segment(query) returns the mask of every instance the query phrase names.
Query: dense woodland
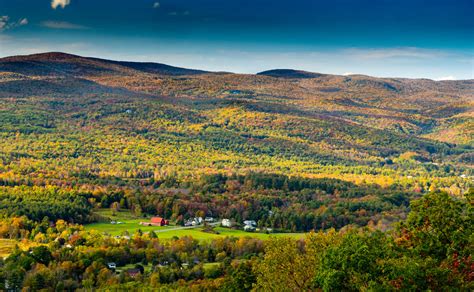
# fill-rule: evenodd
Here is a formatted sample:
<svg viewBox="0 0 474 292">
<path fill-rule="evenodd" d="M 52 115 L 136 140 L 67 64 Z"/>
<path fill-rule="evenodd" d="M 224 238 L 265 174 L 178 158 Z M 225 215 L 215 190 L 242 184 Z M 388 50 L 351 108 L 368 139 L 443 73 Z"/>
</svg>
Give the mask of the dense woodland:
<svg viewBox="0 0 474 292">
<path fill-rule="evenodd" d="M 0 226 L 0 236 L 35 241 L 37 245 L 30 248 L 30 252 L 17 249 L 6 259 L 0 262 L 0 285 L 7 283 L 9 289 L 24 287 L 34 291 L 46 288 L 53 290 L 70 290 L 96 287 L 100 290 L 121 289 L 204 290 L 241 291 L 252 290 L 297 291 L 321 289 L 325 291 L 358 290 L 430 290 L 473 289 L 473 207 L 473 190 L 462 199 L 454 198 L 443 192 L 432 193 L 413 201 L 410 215 L 398 224 L 394 230 L 384 233 L 372 228 L 358 229 L 352 228 L 337 232 L 333 229 L 309 233 L 303 241 L 289 238 L 274 238 L 267 241 L 251 238 L 228 238 L 200 242 L 189 237 L 177 238 L 170 241 L 163 241 L 153 232 L 146 234 L 135 233 L 131 239 L 118 239 L 84 231 L 81 226 L 69 224 L 60 219 L 52 225 L 47 221 L 37 223 L 22 217 L 15 217 L 2 222 Z M 121 265 L 131 265 L 140 271 L 138 275 L 116 274 L 106 266 L 111 261 Z M 216 263 L 210 266 L 206 263 Z"/>
<path fill-rule="evenodd" d="M 383 189 L 374 185 L 368 186 L 357 186 L 352 183 L 335 179 L 311 179 L 291 178 L 281 175 L 251 173 L 246 176 L 205 175 L 182 191 L 169 191 L 170 181 L 167 189 L 119 190 L 114 192 L 88 191 L 80 192 L 57 187 L 20 186 L 10 187 L 0 187 L 0 198 L 3 203 L 0 207 L 0 215 L 4 217 L 25 216 L 34 221 L 41 221 L 45 216 L 54 221 L 61 219 L 77 223 L 87 223 L 96 219 L 91 215 L 94 208 L 110 208 L 114 203 L 124 209 L 131 209 L 136 215 L 158 214 L 182 224 L 184 219 L 200 215 L 221 218 L 231 218 L 237 222 L 248 219 L 257 220 L 259 226 L 272 228 L 284 231 L 307 231 L 331 228 L 341 228 L 350 224 L 364 226 L 369 223 L 387 226 L 394 221 L 398 220 L 406 214 L 410 199 L 421 196 L 414 192 L 404 192 L 401 188 Z"/>
<path fill-rule="evenodd" d="M 473 81 L 442 81 L 374 78 L 360 75 L 338 76 L 295 71 L 277 70 L 255 75 L 204 72 L 160 65 L 116 62 L 53 53 L 0 59 L 0 252 L 3 239 L 18 245 L 0 264 L 0 289 L 61 290 L 111 289 L 216 290 L 230 291 L 267 290 L 278 291 L 325 290 L 418 290 L 473 289 L 472 232 L 473 208 Z M 267 241 L 249 237 L 216 239 L 201 241 L 188 237 L 165 240 L 153 232 L 114 237 L 94 231 L 86 232 L 83 225 L 103 220 L 96 212 L 105 208 L 128 210 L 137 217 L 163 216 L 179 226 L 192 217 L 229 218 L 238 225 L 244 220 L 255 220 L 259 228 L 270 229 L 277 233 L 306 232 L 305 240 L 275 237 Z M 108 262 L 139 270 L 139 274 L 116 273 L 106 266 Z"/>
</svg>

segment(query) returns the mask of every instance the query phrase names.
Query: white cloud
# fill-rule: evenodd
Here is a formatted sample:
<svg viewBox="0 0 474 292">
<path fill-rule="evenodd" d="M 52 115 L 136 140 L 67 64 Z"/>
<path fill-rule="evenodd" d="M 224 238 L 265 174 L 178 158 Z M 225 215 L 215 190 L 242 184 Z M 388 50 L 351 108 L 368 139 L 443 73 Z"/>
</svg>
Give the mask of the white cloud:
<svg viewBox="0 0 474 292">
<path fill-rule="evenodd" d="M 401 47 L 397 48 L 392 48 L 370 49 L 365 49 L 357 48 L 347 49 L 343 52 L 351 56 L 363 59 L 381 59 L 404 58 L 420 58 L 425 59 L 441 57 L 446 56 L 445 52 L 439 51 L 440 50 L 418 48 L 414 47 Z"/>
<path fill-rule="evenodd" d="M 436 79 L 437 81 L 450 80 L 456 80 L 456 77 L 451 75 L 447 76 L 440 77 Z"/>
<path fill-rule="evenodd" d="M 64 21 L 44 21 L 40 24 L 44 27 L 45 27 L 53 29 L 76 29 L 74 30 L 83 29 L 87 29 L 88 27 L 72 23 Z"/>
<path fill-rule="evenodd" d="M 0 16 L 0 31 L 1 31 L 7 28 L 9 20 L 9 16 Z"/>
<path fill-rule="evenodd" d="M 70 4 L 70 0 L 52 0 L 51 5 L 52 8 L 55 9 L 59 6 L 64 9 L 66 6 Z"/>
<path fill-rule="evenodd" d="M 28 20 L 27 18 L 23 18 L 15 22 L 10 21 L 10 17 L 8 16 L 0 16 L 0 32 L 3 31 L 15 28 L 21 26 L 27 25 L 28 24 Z"/>
<path fill-rule="evenodd" d="M 355 75 L 355 73 L 351 72 L 345 72 L 341 75 L 347 76 L 351 75 Z"/>
<path fill-rule="evenodd" d="M 160 3 L 159 2 L 155 2 L 153 5 L 153 9 L 154 8 L 156 9 L 160 7 Z"/>
<path fill-rule="evenodd" d="M 168 15 L 173 16 L 186 16 L 190 15 L 190 13 L 187 9 L 186 11 L 179 12 L 175 11 L 168 13 Z"/>
</svg>

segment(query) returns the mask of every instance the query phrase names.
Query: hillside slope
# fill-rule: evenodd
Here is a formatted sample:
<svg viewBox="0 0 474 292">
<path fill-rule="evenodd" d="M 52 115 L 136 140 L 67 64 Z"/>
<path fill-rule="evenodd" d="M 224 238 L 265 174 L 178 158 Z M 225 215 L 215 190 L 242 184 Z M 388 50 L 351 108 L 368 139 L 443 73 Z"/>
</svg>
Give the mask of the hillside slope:
<svg viewBox="0 0 474 292">
<path fill-rule="evenodd" d="M 458 181 L 461 174 L 469 175 L 472 171 L 473 114 L 474 80 L 437 82 L 423 79 L 377 78 L 362 75 L 342 76 L 287 70 L 273 70 L 254 75 L 224 73 L 218 74 L 151 63 L 118 62 L 57 53 L 0 58 L 0 159 L 0 172 L 4 180 L 17 180 L 25 177 L 61 181 L 65 179 L 132 178 L 161 177 L 178 172 L 183 178 L 205 172 L 234 172 L 263 171 L 311 177 L 330 176 L 358 182 L 374 182 L 387 185 L 414 177 L 421 183 L 428 177 L 436 177 L 448 184 Z"/>
<path fill-rule="evenodd" d="M 17 56 L 2 58 L 0 60 L 0 71 L 15 72 L 30 75 L 48 76 L 65 75 L 82 76 L 116 74 L 133 74 L 138 72 L 168 75 L 183 75 L 202 74 L 206 71 L 188 69 L 170 66 L 163 64 L 146 62 L 124 62 L 107 60 L 95 58 L 89 58 L 63 53 L 53 52 L 47 53 L 23 56 Z"/>
</svg>

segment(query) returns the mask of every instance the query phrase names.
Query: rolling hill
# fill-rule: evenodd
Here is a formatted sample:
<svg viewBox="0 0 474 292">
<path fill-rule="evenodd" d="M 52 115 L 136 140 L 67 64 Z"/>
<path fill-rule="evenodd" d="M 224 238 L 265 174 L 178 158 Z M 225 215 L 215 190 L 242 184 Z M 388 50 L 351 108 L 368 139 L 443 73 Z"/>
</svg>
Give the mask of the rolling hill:
<svg viewBox="0 0 474 292">
<path fill-rule="evenodd" d="M 436 81 L 421 79 L 379 78 L 360 75 L 341 76 L 282 69 L 262 72 L 256 75 L 206 72 L 153 63 L 118 62 L 59 53 L 47 53 L 27 56 L 17 56 L 0 59 L 0 116 L 1 124 L 0 171 L 4 181 L 18 181 L 25 177 L 57 183 L 79 179 L 158 177 L 176 173 L 183 179 L 205 172 L 241 173 L 260 171 L 307 177 L 335 177 L 356 182 L 370 182 L 388 185 L 414 177 L 413 186 L 434 177 L 447 187 L 460 180 L 459 175 L 472 175 L 472 161 L 474 80 L 450 81 Z"/>
<path fill-rule="evenodd" d="M 341 270 L 340 266 L 354 266 L 354 271 L 360 272 L 361 263 L 372 263 L 374 275 L 382 275 L 386 290 L 401 289 L 400 281 L 415 283 L 425 280 L 431 285 L 406 286 L 413 290 L 441 290 L 445 287 L 465 287 L 472 277 L 471 243 L 473 174 L 473 108 L 474 80 L 439 82 L 423 79 L 379 78 L 361 75 L 341 76 L 284 69 L 271 70 L 256 74 L 219 73 L 185 69 L 161 64 L 111 61 L 56 53 L 0 58 L 0 253 L 8 257 L 0 262 L 0 291 L 4 283 L 42 288 L 57 280 L 56 290 L 90 288 L 100 281 L 119 290 L 137 290 L 150 284 L 150 290 L 188 288 L 228 291 L 225 278 L 250 274 L 272 257 L 280 257 L 282 250 L 289 251 L 281 262 L 294 275 L 293 265 L 306 272 L 313 268 L 324 280 L 330 275 L 347 275 L 367 291 L 366 279 Z M 180 227 L 200 217 L 234 221 L 233 228 L 209 226 Z M 169 219 L 175 227 L 144 226 L 153 215 Z M 143 271 L 135 278 L 128 273 L 141 267 Z M 249 231 L 245 224 L 257 225 Z M 282 275 L 279 267 L 274 275 Z M 313 275 L 307 282 L 315 283 Z"/>
</svg>

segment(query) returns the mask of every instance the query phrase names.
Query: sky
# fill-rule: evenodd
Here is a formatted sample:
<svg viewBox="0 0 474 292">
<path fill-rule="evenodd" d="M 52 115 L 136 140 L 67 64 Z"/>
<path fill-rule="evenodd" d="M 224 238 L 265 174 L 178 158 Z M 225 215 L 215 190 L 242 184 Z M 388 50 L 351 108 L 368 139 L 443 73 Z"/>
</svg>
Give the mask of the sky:
<svg viewBox="0 0 474 292">
<path fill-rule="evenodd" d="M 177 66 L 215 71 L 227 71 L 239 73 L 253 73 L 276 68 L 286 68 L 333 74 L 362 74 L 385 77 L 428 78 L 438 80 L 474 78 L 474 0 L 287 0 L 53 0 L 0 0 L 0 57 L 55 51 L 117 60 L 157 62 Z"/>
</svg>

